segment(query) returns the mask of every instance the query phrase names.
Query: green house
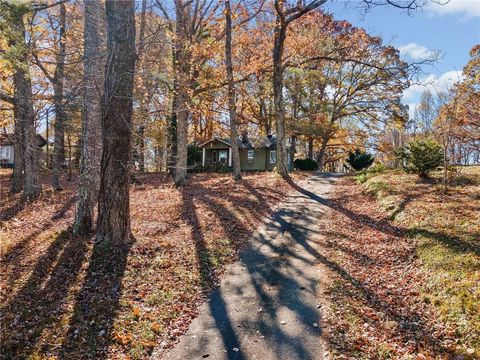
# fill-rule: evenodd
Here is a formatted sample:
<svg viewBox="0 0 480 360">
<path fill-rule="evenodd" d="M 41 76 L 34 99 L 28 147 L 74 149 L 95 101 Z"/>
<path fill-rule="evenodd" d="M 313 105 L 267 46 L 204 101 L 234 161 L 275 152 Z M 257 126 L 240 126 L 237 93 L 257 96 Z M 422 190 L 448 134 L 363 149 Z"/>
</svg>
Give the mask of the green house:
<svg viewBox="0 0 480 360">
<path fill-rule="evenodd" d="M 244 136 L 237 140 L 240 158 L 240 166 L 242 171 L 255 171 L 272 170 L 275 168 L 277 159 L 276 148 L 276 140 L 274 136 L 270 135 L 264 138 L 251 139 Z M 202 166 L 206 169 L 216 170 L 226 166 L 231 168 L 232 164 L 232 155 L 230 139 L 224 138 L 217 138 L 215 137 L 210 140 L 199 145 L 202 150 Z M 290 168 L 290 155 L 288 161 Z"/>
</svg>

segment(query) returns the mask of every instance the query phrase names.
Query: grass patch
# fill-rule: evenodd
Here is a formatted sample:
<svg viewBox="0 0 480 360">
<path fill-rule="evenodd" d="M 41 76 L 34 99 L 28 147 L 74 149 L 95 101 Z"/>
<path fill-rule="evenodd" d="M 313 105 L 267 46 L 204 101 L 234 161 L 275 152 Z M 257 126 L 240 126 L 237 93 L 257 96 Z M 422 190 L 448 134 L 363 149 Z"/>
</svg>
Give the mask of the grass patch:
<svg viewBox="0 0 480 360">
<path fill-rule="evenodd" d="M 480 205 L 480 198 L 474 194 L 480 194 L 480 167 L 463 168 L 452 174 L 449 182 L 450 190 L 444 194 L 441 183 L 442 172 L 432 173 L 432 184 L 418 182 L 415 176 L 403 174 L 394 174 L 382 175 L 366 182 L 365 187 L 366 191 L 382 203 L 389 194 L 388 188 L 393 187 L 399 190 L 395 199 L 394 211 L 397 222 L 408 229 L 407 235 L 417 241 L 416 254 L 422 267 L 428 274 L 425 285 L 421 290 L 420 297 L 435 307 L 440 321 L 446 323 L 454 329 L 457 341 L 456 350 L 469 358 L 480 357 Z"/>
</svg>

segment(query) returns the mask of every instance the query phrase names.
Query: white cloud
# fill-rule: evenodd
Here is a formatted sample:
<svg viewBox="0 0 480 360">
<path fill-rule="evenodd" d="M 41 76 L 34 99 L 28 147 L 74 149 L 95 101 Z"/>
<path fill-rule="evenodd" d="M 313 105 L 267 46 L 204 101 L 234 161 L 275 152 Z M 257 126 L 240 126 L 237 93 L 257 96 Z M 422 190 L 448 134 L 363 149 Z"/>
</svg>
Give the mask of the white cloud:
<svg viewBox="0 0 480 360">
<path fill-rule="evenodd" d="M 409 119 L 412 119 L 416 116 L 414 116 L 416 108 L 418 107 L 418 104 L 416 103 L 410 103 L 408 104 L 409 108 L 409 112 L 408 110 L 409 115 Z"/>
<path fill-rule="evenodd" d="M 432 74 L 420 80 L 415 84 L 406 89 L 403 94 L 403 103 L 411 103 L 412 100 L 416 100 L 420 95 L 423 91 L 430 90 L 434 96 L 438 93 L 447 91 L 454 84 L 464 78 L 462 71 L 450 71 L 443 74 L 439 77 Z"/>
<path fill-rule="evenodd" d="M 457 14 L 462 15 L 467 18 L 476 17 L 480 17 L 480 0 L 439 0 L 437 1 L 429 1 L 426 6 L 425 9 L 428 13 L 440 15 L 451 14 Z"/>
<path fill-rule="evenodd" d="M 409 43 L 409 44 L 402 46 L 398 47 L 401 56 L 407 56 L 413 59 L 426 59 L 433 56 L 434 52 L 428 49 L 427 47 L 419 45 L 415 43 Z"/>
</svg>

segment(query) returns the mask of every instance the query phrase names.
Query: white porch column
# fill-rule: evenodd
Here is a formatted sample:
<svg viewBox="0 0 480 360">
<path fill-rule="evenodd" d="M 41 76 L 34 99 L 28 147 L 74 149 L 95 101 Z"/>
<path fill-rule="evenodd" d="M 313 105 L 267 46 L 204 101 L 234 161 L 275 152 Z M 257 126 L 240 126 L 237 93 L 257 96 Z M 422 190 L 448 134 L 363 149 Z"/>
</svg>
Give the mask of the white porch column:
<svg viewBox="0 0 480 360">
<path fill-rule="evenodd" d="M 230 168 L 232 165 L 232 150 L 230 147 L 228 150 L 229 155 L 229 159 L 228 162 Z"/>
<path fill-rule="evenodd" d="M 205 167 L 205 161 L 206 153 L 206 149 L 204 148 L 202 148 L 202 167 Z"/>
</svg>

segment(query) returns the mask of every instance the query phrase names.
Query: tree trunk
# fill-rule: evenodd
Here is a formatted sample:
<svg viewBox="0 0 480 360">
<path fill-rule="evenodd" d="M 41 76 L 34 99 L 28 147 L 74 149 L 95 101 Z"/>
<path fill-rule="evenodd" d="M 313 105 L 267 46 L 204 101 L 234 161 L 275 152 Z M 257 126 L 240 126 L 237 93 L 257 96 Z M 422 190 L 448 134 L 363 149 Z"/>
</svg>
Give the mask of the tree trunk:
<svg viewBox="0 0 480 360">
<path fill-rule="evenodd" d="M 314 141 L 313 136 L 309 136 L 308 139 L 308 158 L 313 159 L 313 149 Z"/>
<path fill-rule="evenodd" d="M 12 192 L 15 193 L 22 191 L 24 182 L 24 143 L 25 143 L 23 127 L 20 110 L 18 109 L 18 105 L 16 101 L 14 103 L 14 117 L 15 121 L 14 136 L 14 162 L 13 177 L 11 189 Z"/>
<path fill-rule="evenodd" d="M 139 164 L 138 168 L 140 172 L 145 172 L 145 126 L 141 125 L 138 129 L 137 133 L 138 139 L 138 148 L 137 146 L 138 160 Z"/>
<path fill-rule="evenodd" d="M 240 158 L 238 148 L 238 138 L 236 114 L 236 98 L 234 81 L 232 57 L 232 24 L 230 0 L 225 0 L 225 5 L 226 27 L 225 33 L 226 37 L 225 46 L 225 57 L 228 87 L 229 112 L 230 120 L 230 136 L 232 156 L 233 174 L 234 179 L 237 181 L 241 179 Z"/>
<path fill-rule="evenodd" d="M 107 244 L 120 245 L 127 243 L 131 240 L 129 201 L 129 192 L 130 178 L 132 109 L 133 83 L 136 57 L 135 48 L 135 0 L 106 0 L 107 31 L 108 37 L 108 53 L 105 77 L 105 93 L 103 99 L 103 112 L 102 127 L 103 149 L 101 168 L 101 180 L 99 196 L 99 206 L 97 225 L 97 242 L 103 242 Z"/>
<path fill-rule="evenodd" d="M 176 90 L 174 90 L 171 113 L 169 121 L 168 130 L 168 144 L 167 165 L 168 172 L 172 178 L 175 174 L 176 153 L 177 147 L 177 127 L 176 104 L 177 100 Z"/>
<path fill-rule="evenodd" d="M 94 211 L 97 202 L 100 183 L 100 162 L 102 151 L 102 113 L 101 102 L 104 84 L 104 59 L 102 55 L 102 41 L 100 28 L 103 24 L 103 15 L 101 0 L 85 0 L 84 56 L 84 77 L 82 126 L 81 157 L 75 220 L 74 225 L 74 234 L 85 234 L 91 231 L 93 227 Z"/>
<path fill-rule="evenodd" d="M 322 143 L 319 154 L 317 158 L 318 166 L 319 171 L 323 171 L 324 164 L 325 160 L 325 154 L 328 142 L 330 139 L 327 137 L 323 137 L 322 139 Z"/>
<path fill-rule="evenodd" d="M 288 178 L 287 153 L 285 139 L 285 114 L 283 96 L 283 66 L 282 61 L 284 49 L 284 44 L 286 36 L 286 31 L 287 25 L 283 16 L 277 14 L 277 19 L 274 32 L 273 70 L 274 103 L 275 109 L 276 130 L 277 144 L 277 171 L 283 178 Z"/>
<path fill-rule="evenodd" d="M 190 101 L 189 86 L 190 58 L 189 41 L 187 35 L 187 27 L 191 24 L 190 17 L 189 5 L 184 4 L 182 0 L 175 0 L 176 12 L 176 32 L 175 53 L 176 57 L 175 66 L 175 72 L 177 77 L 178 85 L 176 104 L 176 134 L 177 148 L 175 168 L 175 186 L 182 186 L 186 183 L 187 169 L 187 146 L 189 109 Z"/>
<path fill-rule="evenodd" d="M 37 198 L 41 192 L 41 186 L 39 176 L 38 149 L 36 141 L 35 123 L 32 96 L 31 78 L 30 75 L 27 50 L 28 46 L 25 41 L 25 29 L 23 13 L 17 13 L 12 18 L 12 27 L 15 39 L 13 43 L 19 42 L 22 50 L 18 57 L 18 63 L 15 69 L 14 80 L 14 107 L 17 111 L 16 118 L 16 127 L 19 126 L 20 131 L 17 131 L 18 139 L 16 137 L 15 141 L 22 141 L 21 144 L 16 143 L 15 153 L 19 150 L 15 157 L 19 162 L 15 182 L 17 182 L 16 189 L 23 169 L 23 193 L 22 197 L 29 200 Z M 23 154 L 23 162 L 21 160 Z"/>
<path fill-rule="evenodd" d="M 136 150 L 138 162 L 138 171 L 143 172 L 145 171 L 145 125 L 146 121 L 149 116 L 148 111 L 148 104 L 149 103 L 145 104 L 145 98 L 147 98 L 147 92 L 145 88 L 138 89 L 140 93 L 139 112 L 140 116 L 138 117 L 140 121 L 137 131 L 137 143 Z M 139 35 L 138 39 L 137 56 L 137 70 L 139 65 L 143 66 L 142 57 L 145 44 L 146 9 L 147 4 L 147 0 L 142 0 L 140 18 Z"/>
<path fill-rule="evenodd" d="M 66 14 L 66 6 L 62 3 L 60 7 L 59 34 L 59 45 L 54 75 L 53 79 L 54 95 L 55 121 L 54 128 L 54 148 L 52 166 L 52 187 L 57 190 L 61 190 L 60 181 L 60 177 L 62 170 L 62 166 L 65 161 L 64 134 L 65 118 L 64 99 L 63 95 L 64 85 L 65 53 L 65 36 Z"/>
<path fill-rule="evenodd" d="M 290 154 L 290 158 L 291 166 L 293 169 L 293 164 L 295 159 L 296 149 L 296 142 L 297 138 L 296 135 L 292 135 L 291 138 Z"/>
</svg>

